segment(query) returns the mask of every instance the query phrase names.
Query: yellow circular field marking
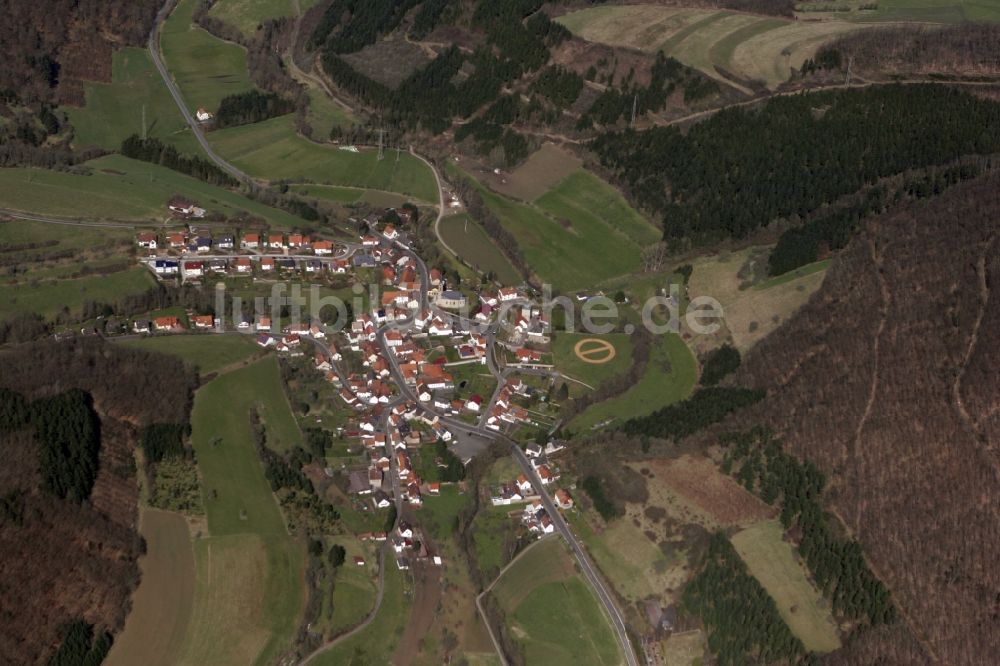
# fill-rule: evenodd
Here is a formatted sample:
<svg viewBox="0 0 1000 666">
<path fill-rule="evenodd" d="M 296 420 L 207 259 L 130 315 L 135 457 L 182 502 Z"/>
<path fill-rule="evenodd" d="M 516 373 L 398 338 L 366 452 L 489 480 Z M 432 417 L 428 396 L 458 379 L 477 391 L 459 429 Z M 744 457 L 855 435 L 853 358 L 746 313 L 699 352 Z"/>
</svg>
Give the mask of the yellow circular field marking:
<svg viewBox="0 0 1000 666">
<path fill-rule="evenodd" d="M 578 341 L 574 348 L 574 352 L 581 361 L 592 364 L 603 364 L 612 360 L 616 354 L 616 349 L 611 343 L 605 340 L 594 338 L 589 338 Z"/>
</svg>

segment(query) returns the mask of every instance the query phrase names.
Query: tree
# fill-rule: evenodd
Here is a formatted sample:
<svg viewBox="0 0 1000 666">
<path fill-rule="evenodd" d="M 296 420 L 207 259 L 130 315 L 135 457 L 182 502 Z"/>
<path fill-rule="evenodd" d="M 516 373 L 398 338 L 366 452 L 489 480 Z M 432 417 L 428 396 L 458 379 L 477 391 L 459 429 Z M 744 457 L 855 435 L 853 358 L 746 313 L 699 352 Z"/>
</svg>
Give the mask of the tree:
<svg viewBox="0 0 1000 666">
<path fill-rule="evenodd" d="M 327 556 L 330 566 L 335 569 L 340 567 L 344 563 L 346 555 L 346 551 L 344 547 L 338 544 L 333 544 L 329 550 Z"/>
</svg>

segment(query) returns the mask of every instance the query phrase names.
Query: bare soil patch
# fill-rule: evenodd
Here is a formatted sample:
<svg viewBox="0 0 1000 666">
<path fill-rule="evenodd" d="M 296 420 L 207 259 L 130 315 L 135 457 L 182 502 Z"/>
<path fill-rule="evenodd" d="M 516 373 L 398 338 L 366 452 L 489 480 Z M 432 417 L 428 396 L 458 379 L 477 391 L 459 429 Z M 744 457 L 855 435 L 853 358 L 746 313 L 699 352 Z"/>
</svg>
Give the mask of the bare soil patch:
<svg viewBox="0 0 1000 666">
<path fill-rule="evenodd" d="M 571 152 L 552 143 L 546 143 L 522 164 L 510 173 L 493 174 L 489 173 L 483 180 L 492 189 L 506 196 L 525 201 L 532 201 L 541 196 L 577 169 L 582 166 L 582 160 Z"/>
<path fill-rule="evenodd" d="M 732 478 L 721 473 L 712 460 L 685 455 L 675 459 L 650 460 L 641 464 L 650 470 L 650 488 L 664 484 L 672 490 L 684 501 L 722 526 L 747 525 L 771 517 L 774 513 L 773 509 L 737 484 Z"/>
</svg>

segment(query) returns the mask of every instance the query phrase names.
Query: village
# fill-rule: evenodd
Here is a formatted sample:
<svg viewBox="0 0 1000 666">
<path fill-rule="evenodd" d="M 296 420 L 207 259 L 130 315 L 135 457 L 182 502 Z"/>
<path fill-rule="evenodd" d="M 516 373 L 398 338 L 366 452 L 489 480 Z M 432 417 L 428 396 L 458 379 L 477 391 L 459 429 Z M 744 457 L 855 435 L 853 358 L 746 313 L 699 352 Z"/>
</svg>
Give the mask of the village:
<svg viewBox="0 0 1000 666">
<path fill-rule="evenodd" d="M 318 320 L 293 321 L 278 308 L 228 320 L 224 313 L 193 313 L 133 319 L 130 333 L 144 335 L 177 334 L 191 329 L 208 334 L 248 334 L 262 348 L 312 366 L 331 388 L 329 395 L 351 414 L 337 434 L 350 446 L 364 451 L 365 464 L 326 472 L 347 477 L 347 491 L 361 511 L 394 510 L 400 518 L 391 532 L 371 531 L 358 535 L 362 541 L 389 542 L 398 569 L 408 569 L 415 560 L 442 566 L 441 558 L 421 535 L 418 510 L 425 496 L 438 495 L 444 482 L 421 479 L 421 469 L 467 463 L 492 440 L 501 437 L 519 451 L 523 472 L 496 487 L 483 489 L 493 506 L 512 506 L 527 533 L 543 536 L 557 531 L 556 512 L 574 507 L 569 490 L 558 486 L 559 468 L 551 458 L 565 447 L 553 438 L 537 444 L 537 433 L 553 432 L 559 423 L 548 408 L 546 390 L 557 375 L 548 346 L 550 325 L 540 306 L 530 301 L 522 287 L 474 290 L 450 288 L 439 267 L 429 268 L 409 245 L 410 211 L 389 209 L 366 217 L 356 241 L 332 240 L 291 232 L 222 233 L 200 224 L 205 210 L 181 196 L 167 202 L 172 215 L 187 222 L 185 231 L 141 232 L 135 236 L 141 261 L 159 280 L 201 284 L 231 276 L 262 285 L 292 279 L 376 284 L 365 310 L 353 310 L 350 320 L 331 327 Z"/>
</svg>

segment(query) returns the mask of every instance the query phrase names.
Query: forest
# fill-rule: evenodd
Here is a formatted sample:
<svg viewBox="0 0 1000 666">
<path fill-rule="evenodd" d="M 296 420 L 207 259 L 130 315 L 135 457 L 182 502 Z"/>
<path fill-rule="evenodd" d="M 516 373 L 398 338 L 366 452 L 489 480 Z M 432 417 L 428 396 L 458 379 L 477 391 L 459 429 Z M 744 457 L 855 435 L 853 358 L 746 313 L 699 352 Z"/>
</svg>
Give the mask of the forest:
<svg viewBox="0 0 1000 666">
<path fill-rule="evenodd" d="M 729 414 L 758 402 L 764 398 L 765 394 L 764 390 L 715 386 L 699 389 L 690 397 L 683 401 L 662 408 L 649 415 L 628 420 L 619 429 L 629 435 L 642 435 L 667 439 L 679 439 L 691 435 L 705 427 L 721 420 Z"/>
<path fill-rule="evenodd" d="M 831 602 L 834 614 L 865 622 L 873 626 L 891 622 L 895 616 L 895 610 L 886 587 L 873 575 L 864 559 L 860 545 L 855 540 L 836 537 L 831 526 L 832 519 L 822 507 L 820 501 L 826 482 L 824 475 L 810 461 L 801 461 L 782 450 L 781 442 L 766 428 L 757 427 L 747 431 L 726 433 L 718 439 L 727 449 L 721 466 L 724 472 L 730 473 L 748 490 L 757 493 L 766 503 L 780 506 L 780 519 L 786 531 L 795 528 L 798 538 L 798 548 L 818 587 Z"/>
<path fill-rule="evenodd" d="M 714 386 L 727 376 L 736 371 L 741 363 L 741 357 L 739 351 L 729 344 L 725 344 L 720 347 L 708 353 L 703 360 L 700 382 L 704 386 Z"/>
<path fill-rule="evenodd" d="M 79 503 L 89 498 L 97 475 L 100 444 L 100 422 L 93 409 L 91 396 L 80 389 L 73 389 L 65 393 L 34 401 L 30 408 L 30 422 L 34 427 L 40 444 L 39 453 L 39 465 L 45 490 L 60 498 Z"/>
<path fill-rule="evenodd" d="M 1000 635 L 988 628 L 995 626 L 1000 573 L 996 566 L 1000 541 L 1000 486 L 994 443 L 1000 435 L 1000 385 L 995 381 L 1000 368 L 1000 314 L 994 282 L 1000 268 L 995 242 L 1000 211 L 1000 175 L 992 173 L 958 184 L 929 199 L 914 199 L 869 220 L 829 269 L 821 288 L 792 319 L 752 348 L 735 375 L 738 385 L 767 388 L 768 399 L 730 418 L 722 427 L 727 432 L 762 425 L 781 435 L 783 449 L 800 460 L 809 460 L 828 480 L 823 502 L 860 544 L 870 568 L 889 589 L 900 620 L 854 637 L 835 658 L 837 664 L 981 663 L 982 655 L 1000 652 Z M 705 432 L 706 445 L 717 439 Z"/>
<path fill-rule="evenodd" d="M 222 99 L 215 115 L 215 124 L 219 129 L 240 125 L 255 123 L 292 112 L 295 107 L 295 103 L 275 93 L 264 93 L 257 90 L 252 90 L 246 92 L 230 95 Z"/>
<path fill-rule="evenodd" d="M 804 646 L 791 632 L 780 615 L 774 601 L 755 578 L 748 572 L 745 564 L 724 534 L 719 531 L 711 537 L 704 564 L 684 588 L 680 605 L 686 612 L 700 616 L 708 630 L 708 646 L 721 666 L 739 666 L 749 663 L 767 664 L 776 662 L 798 664 L 814 663 L 812 659 L 807 657 Z"/>
<path fill-rule="evenodd" d="M 929 165 L 946 163 L 965 155 L 995 153 L 1000 147 L 1000 104 L 940 85 L 892 85 L 837 92 L 818 92 L 770 99 L 759 111 L 728 107 L 684 133 L 672 127 L 604 133 L 591 143 L 604 166 L 612 170 L 642 206 L 663 216 L 665 239 L 704 243 L 731 237 L 743 238 L 774 220 L 800 218 L 883 177 Z"/>
</svg>

